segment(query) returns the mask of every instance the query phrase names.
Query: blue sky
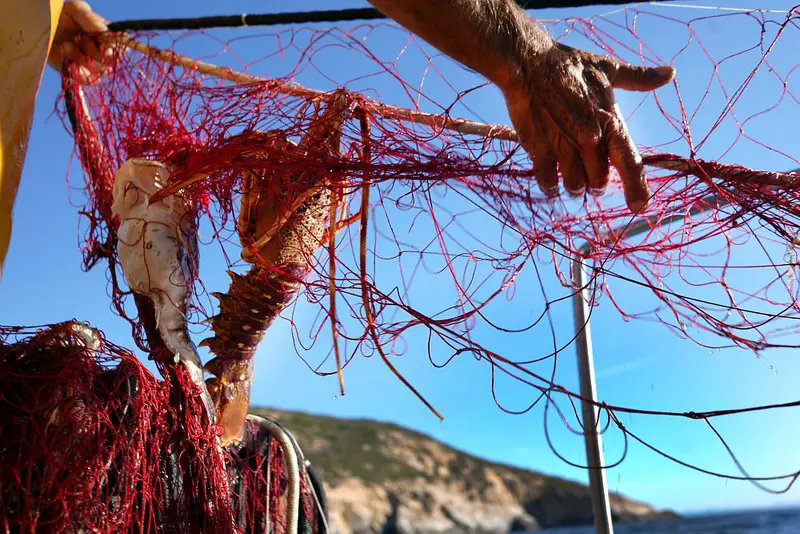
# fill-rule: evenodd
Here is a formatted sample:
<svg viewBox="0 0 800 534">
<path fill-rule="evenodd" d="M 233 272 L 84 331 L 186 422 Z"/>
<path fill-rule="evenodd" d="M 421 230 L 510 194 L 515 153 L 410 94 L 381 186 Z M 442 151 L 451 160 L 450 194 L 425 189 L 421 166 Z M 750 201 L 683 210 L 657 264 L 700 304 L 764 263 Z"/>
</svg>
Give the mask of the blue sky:
<svg viewBox="0 0 800 534">
<path fill-rule="evenodd" d="M 392 421 L 423 431 L 456 447 L 478 455 L 581 481 L 588 479 L 584 471 L 566 465 L 554 455 L 544 439 L 544 411 L 541 404 L 525 415 L 505 415 L 491 400 L 489 367 L 472 359 L 456 360 L 442 370 L 429 364 L 420 335 L 410 336 L 405 356 L 397 359 L 397 365 L 446 418 L 440 423 L 389 372 L 377 358 L 356 358 L 346 369 L 347 396 L 339 398 L 336 377 L 317 377 L 295 354 L 287 321 L 280 321 L 267 336 L 258 353 L 252 403 L 347 417 L 365 417 Z M 71 159 L 72 142 L 53 111 L 59 86 L 58 76 L 48 69 L 38 97 L 34 126 L 15 214 L 12 244 L 0 291 L 0 324 L 43 324 L 77 318 L 101 328 L 112 341 L 132 348 L 129 325 L 111 312 L 104 269 L 81 273 L 78 241 L 82 231 L 74 205 L 83 205 L 81 193 L 67 187 L 67 172 L 73 184 L 81 184 L 80 169 Z M 606 299 L 592 317 L 599 398 L 610 403 L 634 407 L 678 411 L 730 408 L 796 400 L 800 364 L 791 351 L 773 350 L 758 355 L 738 349 L 711 351 L 676 337 L 660 325 L 642 321 L 624 322 Z M 690 471 L 632 443 L 626 461 L 608 472 L 609 487 L 629 496 L 680 511 L 793 504 L 800 502 L 800 488 L 780 496 L 769 495 L 744 482 L 726 481 Z M 715 422 L 751 474 L 763 476 L 782 474 L 800 469 L 798 409 L 732 416 Z M 735 466 L 703 423 L 673 419 L 622 416 L 622 421 L 632 430 L 666 452 L 706 468 L 735 474 Z M 142 0 L 133 4 L 97 0 L 92 5 L 110 20 L 229 13 L 259 13 L 277 8 L 269 3 L 231 0 L 221 8 L 210 2 Z M 795 131 L 789 129 L 800 118 L 797 104 L 784 101 L 776 111 L 749 122 L 746 130 L 762 142 L 797 155 Z M 759 34 L 752 20 L 739 18 L 699 23 L 697 29 L 710 55 L 718 59 Z M 708 82 L 710 65 L 695 46 L 675 60 L 685 106 L 697 106 Z M 553 341 L 547 327 L 525 337 L 486 333 L 483 341 L 499 352 L 515 356 L 548 354 Z M 628 124 L 636 140 L 652 146 L 676 137 L 650 98 Z M 491 311 L 511 323 L 541 310 L 541 295 L 528 273 L 518 283 L 516 299 Z M 636 32 L 668 62 L 682 45 L 687 33 L 670 33 L 643 16 Z M 789 159 L 740 141 L 724 160 L 762 168 L 785 169 L 795 167 Z M 745 117 L 775 101 L 776 82 L 761 72 L 736 109 Z M 579 464 L 584 460 L 582 438 L 567 431 L 551 410 L 546 424 L 560 454 Z M 507 123 L 502 97 L 489 87 L 468 100 L 477 117 L 494 122 Z M 225 289 L 227 283 L 219 253 L 203 250 L 203 279 L 209 291 Z M 535 396 L 531 390 L 501 379 L 496 388 L 501 401 L 510 409 L 524 408 Z M 574 391 L 578 388 L 574 349 L 568 348 L 558 356 L 556 382 Z M 712 91 L 692 125 L 693 132 L 703 132 L 726 104 L 718 91 Z M 796 63 L 797 31 L 772 54 L 773 67 L 784 74 Z M 569 302 L 553 307 L 556 334 L 562 343 L 571 337 L 573 326 Z M 383 58 L 398 50 L 397 31 L 372 35 L 367 45 Z M 755 61 L 752 54 L 721 67 L 722 76 L 733 88 Z M 706 157 L 718 157 L 737 130 L 728 121 L 704 148 Z M 443 60 L 436 61 L 453 85 L 463 89 L 477 84 L 471 74 Z M 348 80 L 360 65 L 336 64 L 332 50 L 318 56 L 319 65 Z M 611 282 L 614 293 L 628 303 L 646 303 L 648 295 L 621 282 Z M 416 81 L 425 65 L 409 53 L 397 67 L 408 80 Z M 448 298 L 432 275 L 414 287 L 421 294 L 431 291 L 430 300 Z M 610 432 L 605 438 L 606 460 L 616 460 L 623 449 L 619 433 Z M 269 54 L 270 42 L 252 40 L 236 49 L 255 58 Z M 681 19 L 711 14 L 705 11 L 655 7 L 647 9 Z M 582 16 L 611 9 L 540 12 L 543 18 Z M 741 263 L 762 263 L 752 245 L 737 251 Z M 642 97 L 618 92 L 620 103 L 625 112 L 637 107 Z M 444 102 L 450 93 L 433 79 L 425 91 Z M 319 0 L 288 6 L 297 10 L 330 8 L 332 3 Z M 399 104 L 408 103 L 388 86 L 379 92 L 384 100 Z M 658 92 L 666 109 L 675 112 L 674 89 Z M 306 302 L 297 309 L 299 318 L 311 318 L 316 311 Z M 758 2 L 760 8 L 789 9 L 790 2 Z M 237 30 L 214 33 L 223 40 L 242 35 Z M 550 278 L 545 285 L 551 298 L 560 290 Z M 338 2 L 339 7 L 357 7 L 365 4 Z M 547 361 L 538 371 L 548 373 L 552 363 Z M 668 148 L 679 152 L 679 143 Z"/>
</svg>

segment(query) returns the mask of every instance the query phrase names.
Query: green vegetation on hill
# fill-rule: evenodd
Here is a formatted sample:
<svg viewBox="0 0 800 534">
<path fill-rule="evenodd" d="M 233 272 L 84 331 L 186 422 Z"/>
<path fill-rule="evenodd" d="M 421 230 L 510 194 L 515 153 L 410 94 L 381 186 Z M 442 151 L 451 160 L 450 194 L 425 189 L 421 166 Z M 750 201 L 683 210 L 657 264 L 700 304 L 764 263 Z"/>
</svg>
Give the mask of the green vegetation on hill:
<svg viewBox="0 0 800 534">
<path fill-rule="evenodd" d="M 332 483 L 345 476 L 352 476 L 368 482 L 379 482 L 410 479 L 421 474 L 397 458 L 386 454 L 381 445 L 381 432 L 394 431 L 413 433 L 398 426 L 366 420 L 347 420 L 326 416 L 312 415 L 300 412 L 290 412 L 259 408 L 251 408 L 251 413 L 276 419 L 295 436 L 306 456 L 321 473 L 324 479 Z"/>
<path fill-rule="evenodd" d="M 413 479 L 420 477 L 432 481 L 449 481 L 456 479 L 464 482 L 466 490 L 483 488 L 487 485 L 485 469 L 490 468 L 502 474 L 507 474 L 535 487 L 585 492 L 587 487 L 578 483 L 520 468 L 492 462 L 465 453 L 436 441 L 429 436 L 394 424 L 364 419 L 342 419 L 328 416 L 261 408 L 251 408 L 251 413 L 276 419 L 294 435 L 303 449 L 306 456 L 331 484 L 349 476 L 369 482 L 388 482 Z M 445 453 L 432 455 L 433 464 L 427 471 L 410 463 L 391 448 L 393 442 L 401 446 L 415 445 L 423 453 L 430 453 L 432 444 Z M 439 471 L 440 464 L 435 460 L 446 457 L 446 461 L 441 464 L 447 470 Z M 527 490 L 518 488 L 521 493 L 530 493 L 530 485 Z"/>
<path fill-rule="evenodd" d="M 500 523 L 517 518 L 545 527 L 592 523 L 592 508 L 589 490 L 585 485 L 520 468 L 488 461 L 457 450 L 426 435 L 393 424 L 361 419 L 345 419 L 263 408 L 252 408 L 251 413 L 277 420 L 296 437 L 305 455 L 320 472 L 329 488 L 346 487 L 350 499 L 356 499 L 359 505 L 338 503 L 354 517 L 371 517 L 358 532 L 381 530 L 397 519 L 396 514 L 385 515 L 391 507 L 404 506 L 406 517 L 414 516 L 421 526 L 427 520 L 453 522 L 453 528 L 459 529 L 465 515 L 473 521 L 483 520 L 481 514 L 487 514 L 485 506 L 499 506 L 510 516 L 500 519 Z M 615 521 L 636 521 L 675 517 L 671 513 L 659 512 L 648 506 L 617 495 L 611 495 L 612 515 Z M 374 510 L 382 506 L 379 501 L 387 499 L 385 511 L 379 513 Z M 355 490 L 351 479 L 358 479 L 363 484 Z M 461 507 L 452 508 L 455 501 L 462 503 Z M 389 496 L 397 500 L 392 506 Z M 497 524 L 488 531 L 497 531 Z"/>
</svg>

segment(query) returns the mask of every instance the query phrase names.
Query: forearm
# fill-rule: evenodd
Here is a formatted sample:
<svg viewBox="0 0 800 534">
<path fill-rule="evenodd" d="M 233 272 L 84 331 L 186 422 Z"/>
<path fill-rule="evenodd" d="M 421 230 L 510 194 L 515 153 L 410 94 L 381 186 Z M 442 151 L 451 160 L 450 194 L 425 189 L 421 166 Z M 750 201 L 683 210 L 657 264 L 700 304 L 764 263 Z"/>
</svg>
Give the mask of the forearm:
<svg viewBox="0 0 800 534">
<path fill-rule="evenodd" d="M 502 89 L 512 86 L 519 77 L 524 64 L 532 61 L 553 46 L 553 41 L 542 28 L 511 0 L 369 0 L 376 8 L 450 57 L 483 75 Z"/>
</svg>

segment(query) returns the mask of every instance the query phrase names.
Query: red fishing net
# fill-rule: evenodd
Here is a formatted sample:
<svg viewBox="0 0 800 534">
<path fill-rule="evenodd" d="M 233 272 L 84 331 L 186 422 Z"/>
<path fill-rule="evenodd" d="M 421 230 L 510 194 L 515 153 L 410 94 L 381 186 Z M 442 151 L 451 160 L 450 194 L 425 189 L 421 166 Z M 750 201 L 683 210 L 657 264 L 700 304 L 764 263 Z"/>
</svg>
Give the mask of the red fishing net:
<svg viewBox="0 0 800 534">
<path fill-rule="evenodd" d="M 297 351 L 317 373 L 334 374 L 356 356 L 379 356 L 387 363 L 409 351 L 426 351 L 435 366 L 467 355 L 489 363 L 491 372 L 509 375 L 540 391 L 549 403 L 555 393 L 577 398 L 535 368 L 573 343 L 574 335 L 556 337 L 553 314 L 576 292 L 569 266 L 574 257 L 590 267 L 591 304 L 606 303 L 627 318 L 654 321 L 707 347 L 739 346 L 758 351 L 775 346 L 797 346 L 798 316 L 796 269 L 800 222 L 797 174 L 777 172 L 798 167 L 791 127 L 800 115 L 793 79 L 800 36 L 798 12 L 740 11 L 696 17 L 694 11 L 626 8 L 588 19 L 545 21 L 555 36 L 571 45 L 644 65 L 675 64 L 677 81 L 653 94 L 620 96 L 635 138 L 642 146 L 653 197 L 643 218 L 630 215 L 615 180 L 605 196 L 551 200 L 537 189 L 528 158 L 509 129 L 497 91 L 393 24 L 368 24 L 322 29 L 194 31 L 136 35 L 109 60 L 109 72 L 95 84 L 80 86 L 71 68 L 65 74 L 65 96 L 86 178 L 84 261 L 87 268 L 106 262 L 115 311 L 130 320 L 137 345 L 145 351 L 159 345 L 145 301 L 132 298 L 121 274 L 116 248 L 117 224 L 110 210 L 115 171 L 132 156 L 160 160 L 173 170 L 160 199 L 179 192 L 192 203 L 202 234 L 201 272 L 230 270 L 232 282 L 217 311 L 197 278 L 189 319 L 211 321 L 209 347 L 218 357 L 213 372 L 223 382 L 235 373 L 249 374 L 250 357 L 264 330 L 280 314 L 290 321 Z M 742 410 L 697 414 L 650 411 L 603 405 L 610 419 L 628 435 L 637 438 L 616 419 L 622 411 L 705 419 Z M 719 24 L 739 32 L 741 39 L 713 39 Z M 507 313 L 522 297 L 525 313 Z M 552 342 L 532 343 L 541 330 Z M 172 421 L 165 432 L 188 431 Z M 149 448 L 156 455 L 167 434 Z M 206 444 L 201 431 L 190 437 Z M 169 375 L 169 359 L 159 361 Z"/>
<path fill-rule="evenodd" d="M 0 453 L 0 527 L 5 532 L 266 532 L 268 523 L 274 532 L 287 532 L 287 503 L 292 501 L 283 446 L 257 423 L 249 425 L 241 446 L 225 451 L 224 466 L 214 444 L 216 435 L 207 425 L 193 426 L 200 419 L 189 412 L 199 410 L 198 404 L 179 397 L 181 390 L 153 377 L 131 353 L 105 340 L 100 333 L 80 323 L 70 322 L 39 329 L 3 328 L 0 332 L 0 427 L 4 441 Z M 308 526 L 316 525 L 310 486 L 300 479 L 301 510 Z"/>
<path fill-rule="evenodd" d="M 457 121 L 457 117 L 480 118 L 470 110 L 483 94 L 496 108 L 499 100 L 491 87 L 452 86 L 447 75 L 456 70 L 448 59 L 429 56 L 431 49 L 394 26 L 364 25 L 349 29 L 262 31 L 240 30 L 244 35 L 225 41 L 211 31 L 132 36 L 168 51 L 145 48 L 118 55 L 108 76 L 96 85 L 83 87 L 92 125 L 99 139 L 91 154 L 100 160 L 92 175 L 85 214 L 90 223 L 85 246 L 87 267 L 114 250 L 106 246 L 111 222 L 106 211 L 115 170 L 130 157 L 148 157 L 175 165 L 170 193 L 181 189 L 199 205 L 214 231 L 207 240 L 225 249 L 229 268 L 241 265 L 231 223 L 238 216 L 242 171 L 264 169 L 274 181 L 303 172 L 323 177 L 339 197 L 337 216 L 340 222 L 334 250 L 319 250 L 307 285 L 309 297 L 320 300 L 320 314 L 329 316 L 331 262 L 338 307 L 348 310 L 347 332 L 339 333 L 357 345 L 371 336 L 357 331 L 375 330 L 383 346 L 414 327 L 429 328 L 467 350 L 484 352 L 468 333 L 478 324 L 500 326 L 483 311 L 509 291 L 534 261 L 548 261 L 565 287 L 572 287 L 567 262 L 576 254 L 595 267 L 598 291 L 614 298 L 609 278 L 629 275 L 652 294 L 652 309 L 618 308 L 629 316 L 654 318 L 691 337 L 697 326 L 743 347 L 762 348 L 778 344 L 770 329 L 796 313 L 791 281 L 792 263 L 781 258 L 796 247 L 797 212 L 793 174 L 752 170 L 739 164 L 778 170 L 796 167 L 790 140 L 755 138 L 747 131 L 798 112 L 786 53 L 796 41 L 796 14 L 751 12 L 683 20 L 629 8 L 612 15 L 585 20 L 570 19 L 550 24 L 553 34 L 583 48 L 602 51 L 634 63 L 678 65 L 676 84 L 644 97 L 627 111 L 636 136 L 636 116 L 646 114 L 649 146 L 644 147 L 653 197 L 646 214 L 652 228 L 636 239 L 617 239 L 635 221 L 614 190 L 597 199 L 549 201 L 534 185 L 528 160 L 506 127 Z M 276 132 L 299 143 L 337 96 L 343 98 L 341 142 L 338 155 L 293 150 L 252 137 L 251 132 Z M 429 273 L 442 273 L 454 298 L 438 308 L 413 301 L 413 278 L 422 267 Z M 782 257 L 743 265 L 734 259 L 745 241 L 757 241 Z M 715 23 L 748 27 L 744 42 L 719 42 L 702 37 Z M 366 216 L 368 271 L 359 266 L 362 190 L 369 184 L 370 201 Z M 759 270 L 760 287 L 728 281 L 742 268 Z M 692 90 L 683 89 L 682 56 L 706 60 L 685 76 Z M 377 317 L 370 323 L 361 301 L 365 290 Z M 310 183 L 288 179 L 281 187 L 308 191 Z M 649 46 L 656 24 L 670 39 Z M 125 289 L 112 280 L 115 302 L 120 303 Z M 198 313 L 209 316 L 212 311 L 198 301 Z M 677 215 L 687 217 L 661 227 Z M 473 81 L 462 73 L 457 81 Z M 421 72 L 420 81 L 407 71 Z M 758 84 L 758 96 L 748 90 Z"/>
<path fill-rule="evenodd" d="M 798 113 L 791 76 L 796 66 L 785 57 L 797 41 L 796 12 L 747 12 L 682 19 L 640 9 L 625 9 L 606 16 L 550 22 L 549 27 L 558 38 L 587 50 L 598 50 L 633 63 L 677 65 L 678 76 L 674 85 L 644 96 L 627 110 L 637 137 L 636 117 L 647 119 L 646 173 L 653 191 L 645 232 L 632 239 L 622 238 L 637 221 L 626 209 L 616 189 L 599 198 L 549 200 L 535 187 L 528 160 L 507 127 L 480 123 L 475 103 L 502 104 L 493 89 L 472 78 L 401 29 L 390 25 L 362 25 L 348 29 L 266 31 L 249 29 L 226 41 L 213 31 L 133 36 L 140 44 L 119 54 L 101 83 L 83 88 L 87 104 L 82 135 L 96 131 L 85 215 L 90 222 L 84 246 L 86 266 L 113 255 L 113 224 L 107 211 L 114 171 L 131 156 L 158 159 L 176 167 L 167 195 L 183 188 L 212 230 L 206 242 L 224 250 L 228 269 L 243 266 L 232 223 L 238 215 L 243 171 L 260 171 L 264 181 L 280 181 L 284 196 L 295 198 L 315 185 L 334 191 L 338 235 L 319 241 L 304 294 L 318 306 L 319 316 L 300 336 L 316 341 L 322 330 L 335 330 L 346 354 L 398 351 L 411 329 L 429 330 L 438 352 L 471 353 L 514 368 L 514 356 L 494 354 L 480 343 L 480 331 L 494 330 L 520 332 L 533 326 L 497 316 L 522 283 L 550 287 L 544 267 L 572 292 L 569 262 L 575 255 L 592 267 L 595 301 L 603 294 L 627 317 L 657 320 L 684 336 L 713 343 L 697 332 L 715 334 L 719 343 L 757 349 L 789 344 L 786 335 L 796 331 L 794 263 L 798 224 L 796 174 L 753 170 L 745 166 L 788 170 L 797 165 L 789 139 L 770 133 L 764 125 Z M 321 137 L 320 115 L 339 99 L 341 128 L 338 150 L 286 150 L 285 145 L 254 137 L 252 132 L 273 132 L 293 142 Z M 742 42 L 717 42 L 703 35 L 717 24 L 746 29 Z M 612 281 L 624 280 L 640 287 L 634 303 L 616 300 Z M 112 276 L 113 299 L 122 315 L 126 289 Z M 543 315 L 560 297 L 544 296 L 540 307 Z M 214 314 L 197 298 L 197 318 Z M 430 298 L 429 275 L 436 274 L 437 298 Z M 276 209 L 290 211 L 292 203 L 275 198 Z M 753 261 L 753 248 L 762 249 L 760 259 Z M 314 179 L 289 179 L 301 172 Z"/>
</svg>

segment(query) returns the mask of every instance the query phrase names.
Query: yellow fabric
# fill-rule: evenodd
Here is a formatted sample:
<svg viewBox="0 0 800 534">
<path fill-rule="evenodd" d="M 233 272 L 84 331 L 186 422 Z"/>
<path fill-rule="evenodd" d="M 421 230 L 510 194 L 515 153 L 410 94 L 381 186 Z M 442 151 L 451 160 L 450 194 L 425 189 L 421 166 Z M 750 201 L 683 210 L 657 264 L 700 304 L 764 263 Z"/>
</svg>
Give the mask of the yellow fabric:
<svg viewBox="0 0 800 534">
<path fill-rule="evenodd" d="M 4 16 L 0 18 L 0 277 L 7 252 L 11 233 L 12 212 L 24 161 L 33 117 L 34 103 L 45 67 L 47 58 L 64 2 L 60 0 L 4 0 Z"/>
</svg>

